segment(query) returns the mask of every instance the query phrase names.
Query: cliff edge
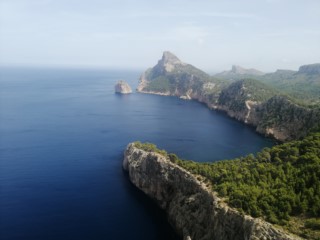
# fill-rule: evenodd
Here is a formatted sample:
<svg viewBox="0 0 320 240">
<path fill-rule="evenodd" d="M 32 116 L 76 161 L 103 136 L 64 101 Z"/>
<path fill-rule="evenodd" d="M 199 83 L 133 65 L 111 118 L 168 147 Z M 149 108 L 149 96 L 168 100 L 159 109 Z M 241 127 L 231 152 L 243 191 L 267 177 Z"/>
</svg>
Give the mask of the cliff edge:
<svg viewBox="0 0 320 240">
<path fill-rule="evenodd" d="M 132 183 L 150 197 L 155 200 L 160 207 L 166 211 L 170 223 L 184 239 L 203 240 L 211 239 L 220 240 L 233 240 L 283 239 L 301 239 L 298 237 L 290 235 L 268 223 L 260 219 L 250 217 L 242 214 L 236 210 L 227 206 L 203 181 L 199 180 L 192 174 L 169 160 L 167 156 L 158 152 L 148 151 L 138 148 L 135 143 L 131 143 L 127 147 L 124 154 L 123 167 L 129 173 L 129 177 Z"/>
</svg>

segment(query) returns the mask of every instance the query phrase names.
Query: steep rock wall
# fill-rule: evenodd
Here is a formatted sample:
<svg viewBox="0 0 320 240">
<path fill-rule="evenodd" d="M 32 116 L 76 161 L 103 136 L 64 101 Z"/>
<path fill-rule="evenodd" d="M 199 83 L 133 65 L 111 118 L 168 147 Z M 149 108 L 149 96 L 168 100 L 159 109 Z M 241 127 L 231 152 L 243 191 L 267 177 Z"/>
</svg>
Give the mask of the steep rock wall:
<svg viewBox="0 0 320 240">
<path fill-rule="evenodd" d="M 130 143 L 124 153 L 123 168 L 129 173 L 129 177 L 132 183 L 146 194 L 157 202 L 160 207 L 166 211 L 170 223 L 184 239 L 203 240 L 211 239 L 216 240 L 254 240 L 263 239 L 267 240 L 276 239 L 301 239 L 287 234 L 272 225 L 261 220 L 257 219 L 241 214 L 236 210 L 227 206 L 223 201 L 202 182 L 186 170 L 171 162 L 164 156 L 157 153 L 144 151 L 135 147 L 134 143 Z"/>
</svg>

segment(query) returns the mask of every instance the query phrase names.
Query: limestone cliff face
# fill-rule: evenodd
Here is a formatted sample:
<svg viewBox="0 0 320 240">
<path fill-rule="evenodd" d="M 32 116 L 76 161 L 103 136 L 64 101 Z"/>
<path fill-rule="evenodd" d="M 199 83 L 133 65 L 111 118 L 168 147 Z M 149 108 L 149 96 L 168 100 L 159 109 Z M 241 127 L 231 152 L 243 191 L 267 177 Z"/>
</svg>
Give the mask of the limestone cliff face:
<svg viewBox="0 0 320 240">
<path fill-rule="evenodd" d="M 127 94 L 132 93 L 132 90 L 128 83 L 127 83 L 124 81 L 121 80 L 117 82 L 115 86 L 115 92 L 118 93 L 123 94 Z"/>
<path fill-rule="evenodd" d="M 300 106 L 289 100 L 285 97 L 281 96 L 275 96 L 258 105 L 252 113 L 250 121 L 252 125 L 256 126 L 256 130 L 261 133 L 273 136 L 277 139 L 285 141 L 285 140 L 289 140 L 298 139 L 307 135 L 310 129 L 319 126 L 320 120 L 320 109 L 311 109 L 304 107 Z"/>
<path fill-rule="evenodd" d="M 256 131 L 263 134 L 271 136 L 280 141 L 286 141 L 300 138 L 306 136 L 309 130 L 320 125 L 320 109 L 312 109 L 298 105 L 284 96 L 278 95 L 279 93 L 259 82 L 254 80 L 242 80 L 234 83 L 222 90 L 215 108 L 226 112 L 230 116 L 238 120 L 255 127 Z"/>
<path fill-rule="evenodd" d="M 125 151 L 124 155 L 123 168 L 129 173 L 129 177 L 132 183 L 146 194 L 157 202 L 160 207 L 166 211 L 170 223 L 184 239 L 201 240 L 254 240 L 263 239 L 267 240 L 276 239 L 301 239 L 290 235 L 261 220 L 240 214 L 237 210 L 229 207 L 207 186 L 186 170 L 171 162 L 165 156 L 152 152 L 147 152 L 136 147 L 132 142 Z"/>
<path fill-rule="evenodd" d="M 137 88 L 138 92 L 162 95 L 167 95 L 180 97 L 184 99 L 193 99 L 210 104 L 216 102 L 221 88 L 221 82 L 218 82 L 211 78 L 208 74 L 189 64 L 184 63 L 171 53 L 166 51 L 164 52 L 162 57 L 154 67 L 148 69 L 141 75 L 139 85 Z"/>
</svg>

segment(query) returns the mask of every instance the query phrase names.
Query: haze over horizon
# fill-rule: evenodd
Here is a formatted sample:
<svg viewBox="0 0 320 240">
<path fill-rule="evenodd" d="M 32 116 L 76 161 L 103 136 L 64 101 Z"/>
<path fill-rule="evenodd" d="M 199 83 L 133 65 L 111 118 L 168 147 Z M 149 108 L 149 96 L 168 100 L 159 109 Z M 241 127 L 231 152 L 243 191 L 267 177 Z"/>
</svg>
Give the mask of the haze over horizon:
<svg viewBox="0 0 320 240">
<path fill-rule="evenodd" d="M 70 66 L 142 69 L 153 66 L 165 50 L 171 51 L 183 61 L 210 72 L 217 72 L 230 69 L 232 65 L 239 65 L 248 68 L 254 68 L 267 72 L 283 69 L 297 70 L 300 65 L 320 62 L 320 0 L 263 0 L 259 1 L 249 0 L 210 1 L 172 0 L 156 1 L 139 0 L 135 1 L 119 0 L 64 1 L 60 0 L 0 0 L 0 65 L 13 66 L 21 65 L 32 66 Z"/>
</svg>

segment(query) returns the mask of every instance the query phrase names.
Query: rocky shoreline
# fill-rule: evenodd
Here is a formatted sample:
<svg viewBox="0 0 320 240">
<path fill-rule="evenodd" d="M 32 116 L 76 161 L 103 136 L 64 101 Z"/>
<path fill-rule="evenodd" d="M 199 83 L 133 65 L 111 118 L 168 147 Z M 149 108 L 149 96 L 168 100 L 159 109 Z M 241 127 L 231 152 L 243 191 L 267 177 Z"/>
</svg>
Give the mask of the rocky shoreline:
<svg viewBox="0 0 320 240">
<path fill-rule="evenodd" d="M 175 96 L 187 100 L 195 100 L 205 104 L 210 108 L 224 112 L 230 117 L 253 127 L 259 133 L 283 142 L 298 139 L 307 135 L 311 128 L 315 128 L 320 126 L 320 110 L 298 105 L 286 96 L 280 94 L 274 90 L 256 80 L 241 80 L 228 85 L 224 85 L 211 79 L 209 75 L 196 68 L 191 65 L 183 63 L 175 56 L 168 52 L 164 52 L 162 59 L 152 68 L 144 72 L 141 76 L 137 92 L 167 96 Z"/>
<path fill-rule="evenodd" d="M 128 173 L 131 182 L 148 196 L 156 201 L 159 206 L 166 211 L 169 222 L 183 239 L 204 240 L 210 239 L 221 240 L 254 240 L 263 239 L 268 240 L 274 239 L 285 240 L 302 239 L 298 237 L 291 235 L 269 223 L 266 222 L 261 219 L 245 215 L 228 206 L 211 189 L 204 181 L 172 162 L 164 155 L 154 152 L 150 152 L 137 148 L 133 142 L 127 146 L 124 154 L 123 167 Z"/>
</svg>

